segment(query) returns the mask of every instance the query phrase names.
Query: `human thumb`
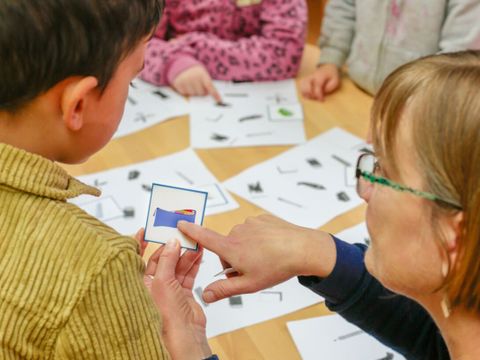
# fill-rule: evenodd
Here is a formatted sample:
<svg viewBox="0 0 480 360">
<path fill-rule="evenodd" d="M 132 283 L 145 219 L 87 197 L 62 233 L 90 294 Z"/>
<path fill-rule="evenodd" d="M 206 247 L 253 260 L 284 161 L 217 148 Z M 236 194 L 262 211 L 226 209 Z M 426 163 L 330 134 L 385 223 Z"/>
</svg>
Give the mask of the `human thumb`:
<svg viewBox="0 0 480 360">
<path fill-rule="evenodd" d="M 177 239 L 172 239 L 167 242 L 159 258 L 158 263 L 155 274 L 155 278 L 160 279 L 169 279 L 175 277 L 175 269 L 180 257 L 180 245 Z"/>
<path fill-rule="evenodd" d="M 250 292 L 249 286 L 249 282 L 244 276 L 240 276 L 230 278 L 216 281 L 209 285 L 204 289 L 203 296 L 203 300 L 207 303 L 209 303 L 224 299 L 232 296 L 246 293 Z"/>
</svg>

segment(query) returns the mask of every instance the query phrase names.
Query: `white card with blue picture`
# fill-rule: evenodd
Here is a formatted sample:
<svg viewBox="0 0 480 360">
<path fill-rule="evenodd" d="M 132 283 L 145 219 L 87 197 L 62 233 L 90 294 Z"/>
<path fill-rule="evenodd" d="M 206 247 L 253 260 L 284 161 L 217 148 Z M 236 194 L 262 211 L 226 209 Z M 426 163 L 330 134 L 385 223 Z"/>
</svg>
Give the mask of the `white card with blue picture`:
<svg viewBox="0 0 480 360">
<path fill-rule="evenodd" d="M 176 224 L 181 220 L 202 225 L 208 196 L 207 192 L 191 189 L 183 188 L 160 184 L 152 184 L 152 188 L 145 231 L 145 241 L 165 244 L 170 240 L 175 239 L 179 240 L 182 248 L 193 250 L 197 250 L 198 244 L 179 231 Z"/>
</svg>

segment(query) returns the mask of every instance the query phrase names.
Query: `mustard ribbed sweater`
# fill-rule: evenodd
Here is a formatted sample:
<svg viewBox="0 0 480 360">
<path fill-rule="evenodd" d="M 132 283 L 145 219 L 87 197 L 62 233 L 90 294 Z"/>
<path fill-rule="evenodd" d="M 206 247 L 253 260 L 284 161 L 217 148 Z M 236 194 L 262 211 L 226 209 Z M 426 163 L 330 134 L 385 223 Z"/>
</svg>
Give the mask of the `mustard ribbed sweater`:
<svg viewBox="0 0 480 360">
<path fill-rule="evenodd" d="M 0 143 L 0 359 L 167 359 L 168 355 L 160 338 L 161 328 L 160 317 L 143 283 L 144 264 L 137 252 L 137 244 L 133 238 L 123 236 L 65 200 L 84 194 L 99 195 L 99 190 L 83 184 L 70 176 L 60 167 L 49 160 L 13 147 Z"/>
</svg>

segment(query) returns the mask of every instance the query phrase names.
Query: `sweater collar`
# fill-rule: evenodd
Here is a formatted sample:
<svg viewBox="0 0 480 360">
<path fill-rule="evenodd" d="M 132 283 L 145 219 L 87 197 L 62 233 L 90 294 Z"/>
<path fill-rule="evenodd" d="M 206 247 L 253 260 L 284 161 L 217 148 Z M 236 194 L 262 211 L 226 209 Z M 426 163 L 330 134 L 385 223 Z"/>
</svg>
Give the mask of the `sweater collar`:
<svg viewBox="0 0 480 360">
<path fill-rule="evenodd" d="M 6 186 L 18 190 L 40 196 L 46 197 L 57 200 L 65 200 L 85 194 L 99 196 L 101 192 L 95 188 L 84 184 L 72 177 L 62 168 L 50 160 L 35 154 L 14 147 L 0 142 L 0 186 Z"/>
</svg>

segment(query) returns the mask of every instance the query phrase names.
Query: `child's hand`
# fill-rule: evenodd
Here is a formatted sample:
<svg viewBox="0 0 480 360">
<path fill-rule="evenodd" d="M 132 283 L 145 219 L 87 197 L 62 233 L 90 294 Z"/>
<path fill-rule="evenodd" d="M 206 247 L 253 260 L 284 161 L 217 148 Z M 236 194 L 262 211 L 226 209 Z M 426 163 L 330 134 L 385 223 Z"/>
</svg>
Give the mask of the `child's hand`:
<svg viewBox="0 0 480 360">
<path fill-rule="evenodd" d="M 195 65 L 180 73 L 173 81 L 172 86 L 176 91 L 185 96 L 200 96 L 211 95 L 216 102 L 221 102 L 221 98 L 218 92 L 213 85 L 211 77 L 203 65 Z"/>
<path fill-rule="evenodd" d="M 192 289 L 201 261 L 203 249 L 199 247 L 199 252 L 188 251 L 180 257 L 180 243 L 176 240 L 159 248 L 149 259 L 145 274 L 145 286 L 149 289 L 155 303 L 163 319 L 163 339 L 172 358 L 177 359 L 201 359 L 209 357 L 212 353 L 207 340 L 205 331 L 206 323 L 206 317 L 201 307 L 195 300 L 192 294 Z"/>
<path fill-rule="evenodd" d="M 147 249 L 148 244 L 144 239 L 145 234 L 145 230 L 144 228 L 140 228 L 134 236 L 134 237 L 137 241 L 139 244 L 139 253 L 141 257 L 143 257 L 146 247 Z"/>
<path fill-rule="evenodd" d="M 340 82 L 340 73 L 338 67 L 333 64 L 322 64 L 316 69 L 314 73 L 306 77 L 301 80 L 301 90 L 303 95 L 308 98 L 323 101 L 326 95 L 331 93 L 338 89 Z"/>
</svg>

